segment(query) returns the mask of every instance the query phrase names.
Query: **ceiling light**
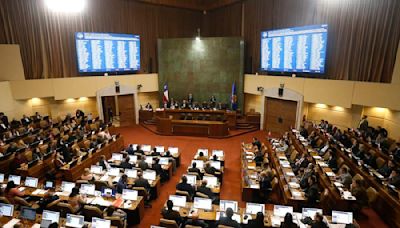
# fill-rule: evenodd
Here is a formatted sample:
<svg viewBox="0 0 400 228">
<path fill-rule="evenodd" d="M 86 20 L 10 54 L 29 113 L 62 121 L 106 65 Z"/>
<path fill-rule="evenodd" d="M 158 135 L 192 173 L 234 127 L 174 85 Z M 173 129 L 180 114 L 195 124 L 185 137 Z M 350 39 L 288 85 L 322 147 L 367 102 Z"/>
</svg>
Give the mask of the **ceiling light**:
<svg viewBox="0 0 400 228">
<path fill-rule="evenodd" d="M 86 0 L 45 0 L 45 2 L 48 8 L 53 11 L 55 12 L 59 12 L 74 13 L 82 12 L 86 6 Z"/>
</svg>

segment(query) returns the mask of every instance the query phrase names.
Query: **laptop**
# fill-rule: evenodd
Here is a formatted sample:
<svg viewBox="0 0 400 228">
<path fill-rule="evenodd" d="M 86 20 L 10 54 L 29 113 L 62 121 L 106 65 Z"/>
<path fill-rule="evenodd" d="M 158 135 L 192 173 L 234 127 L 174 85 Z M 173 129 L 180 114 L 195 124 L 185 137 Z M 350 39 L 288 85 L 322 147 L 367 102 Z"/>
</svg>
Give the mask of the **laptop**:
<svg viewBox="0 0 400 228">
<path fill-rule="evenodd" d="M 199 153 L 202 152 L 204 156 L 208 156 L 208 149 L 198 149 L 197 151 L 197 155 L 201 154 Z"/>
<path fill-rule="evenodd" d="M 6 176 L 2 173 L 0 173 L 0 183 L 3 183 L 4 182 L 4 178 Z"/>
<path fill-rule="evenodd" d="M 107 188 L 103 188 L 102 191 L 102 196 L 108 197 L 112 197 L 115 196 L 115 189 Z"/>
<path fill-rule="evenodd" d="M 44 189 L 47 189 L 45 190 L 49 189 L 54 188 L 54 182 L 52 181 L 46 181 L 44 185 Z"/>
<path fill-rule="evenodd" d="M 110 168 L 108 172 L 108 175 L 111 176 L 119 176 L 120 172 L 120 169 L 118 168 Z"/>
<path fill-rule="evenodd" d="M 37 188 L 38 184 L 38 178 L 30 177 L 26 177 L 24 184 L 25 187 Z"/>
<path fill-rule="evenodd" d="M 251 203 L 247 202 L 249 203 L 246 203 L 246 213 L 249 214 L 257 214 L 259 212 L 265 213 L 265 205 L 263 204 Z"/>
<path fill-rule="evenodd" d="M 138 196 L 138 191 L 129 189 L 123 189 L 122 194 L 122 199 L 126 200 L 130 200 L 134 201 L 137 200 Z"/>
<path fill-rule="evenodd" d="M 196 178 L 198 178 L 194 175 L 190 175 L 186 174 L 185 175 L 187 179 L 187 183 L 193 185 L 191 186 L 195 186 L 196 184 Z"/>
<path fill-rule="evenodd" d="M 154 170 L 144 170 L 143 173 L 143 178 L 147 180 L 154 181 L 156 180 L 156 171 Z"/>
<path fill-rule="evenodd" d="M 29 220 L 31 221 L 35 221 L 36 219 L 36 210 L 30 207 L 22 206 L 20 212 L 20 219 Z"/>
<path fill-rule="evenodd" d="M 110 228 L 111 226 L 111 222 L 110 220 L 102 219 L 94 217 L 92 219 L 92 226 L 90 227 L 95 228 Z"/>
<path fill-rule="evenodd" d="M 123 155 L 118 153 L 113 153 L 112 156 L 112 160 L 115 161 L 122 161 L 123 157 Z"/>
<path fill-rule="evenodd" d="M 240 224 L 241 222 L 241 218 L 240 214 L 236 213 L 234 213 L 232 217 L 233 220 Z M 221 212 L 217 212 L 216 215 L 216 220 L 218 220 L 222 217 L 226 217 L 226 215 L 225 211 L 219 211 Z"/>
<path fill-rule="evenodd" d="M 43 228 L 47 228 L 50 224 L 55 222 L 59 223 L 60 216 L 60 212 L 59 212 L 44 210 L 42 214 L 42 218 L 40 227 Z"/>
<path fill-rule="evenodd" d="M 169 158 L 165 157 L 160 157 L 159 160 L 158 164 L 159 163 L 161 165 L 168 165 L 169 163 Z"/>
<path fill-rule="evenodd" d="M 179 151 L 178 147 L 168 147 L 168 151 L 173 155 L 180 153 L 179 152 Z"/>
<path fill-rule="evenodd" d="M 213 150 L 212 152 L 212 156 L 216 155 L 218 157 L 223 157 L 224 155 L 224 154 L 223 150 Z"/>
<path fill-rule="evenodd" d="M 352 224 L 353 222 L 353 214 L 352 212 L 338 211 L 332 210 L 332 223 L 339 224 Z"/>
<path fill-rule="evenodd" d="M 218 186 L 218 178 L 214 176 L 203 176 L 203 180 L 207 180 L 207 187 L 212 188 Z"/>
<path fill-rule="evenodd" d="M 9 175 L 8 178 L 8 182 L 12 181 L 15 183 L 13 184 L 20 185 L 21 183 L 21 176 L 13 175 Z"/>
<path fill-rule="evenodd" d="M 125 169 L 125 173 L 128 177 L 129 178 L 137 178 L 137 170 L 135 169 Z"/>
<path fill-rule="evenodd" d="M 134 164 L 137 162 L 137 155 L 129 155 L 129 163 Z"/>
<path fill-rule="evenodd" d="M 287 213 L 291 213 L 292 215 L 293 211 L 293 207 L 291 206 L 278 205 L 274 205 L 273 215 L 276 216 L 280 217 L 284 217 Z"/>
<path fill-rule="evenodd" d="M 210 163 L 211 167 L 213 167 L 218 170 L 222 169 L 221 168 L 221 162 L 219 161 L 211 161 Z"/>
<path fill-rule="evenodd" d="M 200 160 L 192 160 L 191 164 L 196 163 L 196 167 L 200 169 L 203 169 L 204 167 L 204 161 Z"/>
<path fill-rule="evenodd" d="M 150 152 L 151 150 L 151 146 L 149 145 L 142 145 L 141 148 L 144 152 Z"/>
<path fill-rule="evenodd" d="M 69 214 L 67 214 L 66 219 L 66 227 L 81 228 L 84 226 L 84 216 Z"/>
<path fill-rule="evenodd" d="M 4 216 L 9 217 L 13 217 L 14 209 L 14 205 L 10 204 L 8 204 L 0 203 L 0 217 Z"/>
<path fill-rule="evenodd" d="M 155 146 L 157 152 L 160 153 L 164 153 L 165 149 L 164 146 Z"/>
<path fill-rule="evenodd" d="M 212 208 L 212 200 L 210 199 L 205 198 L 195 197 L 193 203 L 193 207 L 197 209 L 211 210 Z"/>
<path fill-rule="evenodd" d="M 323 210 L 322 209 L 314 208 L 302 208 L 302 218 L 311 217 L 309 218 L 314 219 L 315 215 L 318 213 L 322 215 L 323 214 Z"/>
<path fill-rule="evenodd" d="M 91 170 L 90 168 L 91 173 L 96 174 L 102 174 L 103 168 L 102 166 L 92 165 L 91 166 Z"/>
<path fill-rule="evenodd" d="M 181 207 L 185 207 L 186 205 L 186 196 L 174 195 L 170 195 L 168 199 L 172 201 L 174 206 Z"/>
<path fill-rule="evenodd" d="M 82 194 L 93 195 L 91 196 L 95 195 L 95 185 L 93 184 L 81 184 L 80 189 L 80 193 Z"/>
<path fill-rule="evenodd" d="M 153 161 L 153 157 L 151 156 L 145 156 L 145 162 L 150 165 L 152 165 Z"/>
<path fill-rule="evenodd" d="M 237 212 L 238 210 L 238 203 L 237 201 L 225 200 L 220 200 L 220 211 L 224 211 L 225 212 L 227 208 L 231 208 L 234 212 Z"/>
<path fill-rule="evenodd" d="M 75 186 L 75 183 L 64 181 L 62 181 L 61 186 L 61 191 L 64 192 L 72 192 L 72 190 Z"/>
</svg>

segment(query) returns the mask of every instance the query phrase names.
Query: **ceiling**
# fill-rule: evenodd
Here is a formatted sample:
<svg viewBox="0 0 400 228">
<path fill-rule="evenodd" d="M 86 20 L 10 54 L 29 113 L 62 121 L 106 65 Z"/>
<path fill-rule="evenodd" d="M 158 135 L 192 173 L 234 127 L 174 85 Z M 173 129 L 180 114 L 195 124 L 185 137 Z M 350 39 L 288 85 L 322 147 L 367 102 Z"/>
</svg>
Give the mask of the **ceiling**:
<svg viewBox="0 0 400 228">
<path fill-rule="evenodd" d="M 135 1 L 143 2 L 151 4 L 161 5 L 179 8 L 183 8 L 187 9 L 203 11 L 206 10 L 211 10 L 226 6 L 237 2 L 244 1 L 242 0 L 137 0 Z"/>
</svg>

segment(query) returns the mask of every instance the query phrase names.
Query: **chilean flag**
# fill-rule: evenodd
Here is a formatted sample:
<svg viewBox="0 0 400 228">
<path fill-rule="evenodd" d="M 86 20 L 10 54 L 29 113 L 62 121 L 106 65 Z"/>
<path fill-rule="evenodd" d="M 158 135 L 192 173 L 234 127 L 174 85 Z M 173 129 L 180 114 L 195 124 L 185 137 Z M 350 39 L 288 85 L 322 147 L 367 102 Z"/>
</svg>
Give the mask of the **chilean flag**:
<svg viewBox="0 0 400 228">
<path fill-rule="evenodd" d="M 169 102 L 169 94 L 167 82 L 164 86 L 163 93 L 163 103 L 166 104 Z"/>
<path fill-rule="evenodd" d="M 234 83 L 232 85 L 231 101 L 231 106 L 232 110 L 236 110 L 238 105 L 237 97 L 236 82 L 235 80 Z"/>
</svg>

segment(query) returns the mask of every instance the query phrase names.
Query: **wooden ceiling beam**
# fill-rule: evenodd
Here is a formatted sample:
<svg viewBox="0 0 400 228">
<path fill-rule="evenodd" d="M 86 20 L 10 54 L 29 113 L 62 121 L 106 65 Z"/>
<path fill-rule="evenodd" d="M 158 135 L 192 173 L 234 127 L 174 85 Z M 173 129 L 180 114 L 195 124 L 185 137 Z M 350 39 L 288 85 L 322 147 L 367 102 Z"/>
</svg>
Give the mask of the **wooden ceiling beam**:
<svg viewBox="0 0 400 228">
<path fill-rule="evenodd" d="M 136 1 L 145 3 L 149 4 L 160 5 L 171 7 L 187 9 L 201 11 L 208 10 L 212 10 L 226 6 L 239 2 L 244 0 L 136 0 Z"/>
</svg>

